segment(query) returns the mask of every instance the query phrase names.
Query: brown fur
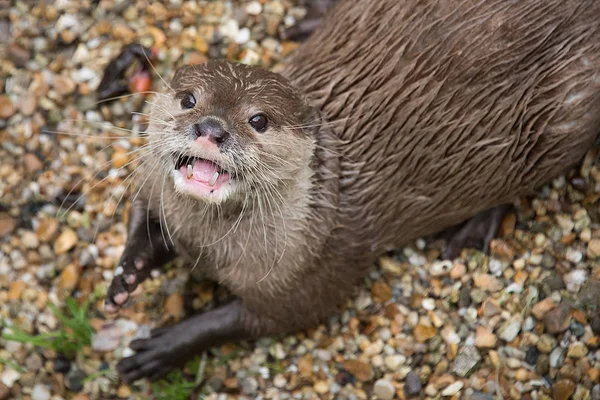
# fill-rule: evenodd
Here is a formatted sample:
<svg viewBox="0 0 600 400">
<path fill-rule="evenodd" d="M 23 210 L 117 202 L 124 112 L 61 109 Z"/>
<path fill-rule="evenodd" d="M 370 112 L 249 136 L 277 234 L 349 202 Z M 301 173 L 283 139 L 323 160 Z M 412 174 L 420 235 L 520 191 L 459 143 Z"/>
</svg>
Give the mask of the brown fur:
<svg viewBox="0 0 600 400">
<path fill-rule="evenodd" d="M 205 204 L 175 193 L 161 149 L 153 153 L 160 172 L 148 172 L 143 192 L 156 216 L 161 213 L 166 236 L 171 236 L 177 250 L 232 290 L 243 301 L 245 325 L 258 335 L 312 327 L 335 310 L 382 252 L 462 221 L 482 211 L 530 191 L 577 163 L 593 143 L 600 129 L 600 4 L 597 0 L 379 1 L 358 0 L 339 3 L 314 35 L 291 57 L 283 74 L 291 84 L 267 71 L 220 61 L 183 69 L 174 80 L 175 91 L 187 85 L 204 94 L 196 115 L 220 109 L 221 116 L 236 127 L 237 157 L 250 156 L 261 148 L 276 157 L 257 156 L 262 163 L 227 158 L 229 164 L 251 171 L 243 190 L 219 206 Z M 169 121 L 152 123 L 150 131 L 170 134 L 161 147 L 184 149 L 187 119 L 178 116 L 178 102 L 160 95 L 153 115 Z M 270 138 L 252 136 L 231 116 L 250 106 L 268 108 L 278 123 Z"/>
</svg>

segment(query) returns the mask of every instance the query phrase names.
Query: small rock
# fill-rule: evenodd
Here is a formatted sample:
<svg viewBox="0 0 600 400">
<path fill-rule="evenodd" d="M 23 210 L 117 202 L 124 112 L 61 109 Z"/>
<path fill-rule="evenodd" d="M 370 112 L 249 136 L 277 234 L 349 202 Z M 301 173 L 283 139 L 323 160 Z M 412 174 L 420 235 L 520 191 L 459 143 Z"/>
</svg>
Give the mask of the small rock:
<svg viewBox="0 0 600 400">
<path fill-rule="evenodd" d="M 509 342 L 513 341 L 516 337 L 521 329 L 522 319 L 522 315 L 514 315 L 509 319 L 499 328 L 498 333 L 498 337 L 503 340 Z"/>
<path fill-rule="evenodd" d="M 528 349 L 526 353 L 525 362 L 529 364 L 530 365 L 535 366 L 538 358 L 540 354 L 540 350 L 536 347 L 533 346 Z"/>
<path fill-rule="evenodd" d="M 0 376 L 0 382 L 5 385 L 9 388 L 12 388 L 15 383 L 16 382 L 21 378 L 21 374 L 17 371 L 11 368 L 8 368 L 4 370 Z"/>
<path fill-rule="evenodd" d="M 9 388 L 5 385 L 1 383 L 0 384 L 0 400 L 8 400 L 10 395 L 10 388 Z"/>
<path fill-rule="evenodd" d="M 585 344 L 581 342 L 577 342 L 570 344 L 568 349 L 567 356 L 567 357 L 572 358 L 579 359 L 584 357 L 588 352 L 588 350 Z"/>
<path fill-rule="evenodd" d="M 43 168 L 43 164 L 34 154 L 28 153 L 23 156 L 23 160 L 26 171 L 30 174 L 33 174 L 37 172 L 41 172 L 42 168 Z"/>
<path fill-rule="evenodd" d="M 450 273 L 450 278 L 456 280 L 461 279 L 467 272 L 466 266 L 461 263 L 457 263 L 459 264 L 454 265 L 451 270 Z"/>
<path fill-rule="evenodd" d="M 246 7 L 246 11 L 249 15 L 253 15 L 255 16 L 259 15 L 262 11 L 262 6 L 260 2 L 256 1 L 251 1 Z"/>
<path fill-rule="evenodd" d="M 0 95 L 0 118 L 3 119 L 7 119 L 13 115 L 16 111 L 16 109 L 12 102 L 8 97 L 4 95 Z"/>
<path fill-rule="evenodd" d="M 120 385 L 117 391 L 117 395 L 119 398 L 123 398 L 125 399 L 130 397 L 132 393 L 131 390 L 128 385 Z"/>
<path fill-rule="evenodd" d="M 482 359 L 477 349 L 473 346 L 465 346 L 458 352 L 453 369 L 453 372 L 460 377 L 464 377 L 468 375 L 478 363 Z"/>
<path fill-rule="evenodd" d="M 52 241 L 55 237 L 59 227 L 59 221 L 52 219 L 47 219 L 42 221 L 36 230 L 36 234 L 38 235 L 38 238 L 45 242 Z"/>
<path fill-rule="evenodd" d="M 40 384 L 36 384 L 33 388 L 31 395 L 32 400 L 50 400 L 51 396 L 51 393 L 48 387 L 44 385 Z"/>
<path fill-rule="evenodd" d="M 165 303 L 165 310 L 169 316 L 173 317 L 176 321 L 183 317 L 185 313 L 183 296 L 179 293 L 175 292 L 177 293 L 170 294 Z"/>
<path fill-rule="evenodd" d="M 481 326 L 476 328 L 475 341 L 475 345 L 480 348 L 492 348 L 496 346 L 497 340 L 496 336 L 492 332 L 489 328 Z"/>
<path fill-rule="evenodd" d="M 21 236 L 22 243 L 26 248 L 30 249 L 34 249 L 38 247 L 39 245 L 39 241 L 35 233 L 30 231 L 27 231 L 23 233 L 22 238 Z"/>
<path fill-rule="evenodd" d="M 437 277 L 447 275 L 451 270 L 453 266 L 452 262 L 448 260 L 442 260 L 444 261 L 439 261 L 432 264 L 430 268 L 429 272 L 432 276 Z"/>
<path fill-rule="evenodd" d="M 564 379 L 556 381 L 552 388 L 553 394 L 553 400 L 568 400 L 570 396 L 574 393 L 576 387 L 575 383 L 571 382 L 570 380 Z"/>
<path fill-rule="evenodd" d="M 251 377 L 248 377 L 242 381 L 242 392 L 247 395 L 251 395 L 255 394 L 258 388 L 258 383 L 256 379 Z"/>
<path fill-rule="evenodd" d="M 567 290 L 571 292 L 578 293 L 582 286 L 586 281 L 587 279 L 587 270 L 578 269 L 570 272 L 570 273 L 564 275 L 563 277 Z"/>
<path fill-rule="evenodd" d="M 16 224 L 15 220 L 5 213 L 0 213 L 0 238 L 1 238 L 11 233 L 15 229 L 16 225 Z"/>
<path fill-rule="evenodd" d="M 482 306 L 482 312 L 484 317 L 489 318 L 494 316 L 500 314 L 502 310 L 498 302 L 494 299 L 487 298 L 483 303 Z"/>
<path fill-rule="evenodd" d="M 367 381 L 372 379 L 373 373 L 372 367 L 368 364 L 357 360 L 346 360 L 343 364 L 344 369 L 354 376 L 360 381 Z"/>
<path fill-rule="evenodd" d="M 556 368 L 562 365 L 563 365 L 564 358 L 565 354 L 565 350 L 561 347 L 555 347 L 551 352 L 549 358 L 549 364 L 551 368 Z"/>
<path fill-rule="evenodd" d="M 386 400 L 392 400 L 395 395 L 395 389 L 391 382 L 385 379 L 378 379 L 375 383 L 373 390 L 375 395 L 377 399 Z"/>
<path fill-rule="evenodd" d="M 564 331 L 568 329 L 570 325 L 571 319 L 570 306 L 563 304 L 558 305 L 558 306 L 547 313 L 544 318 L 544 324 L 548 333 L 552 334 L 556 334 Z"/>
<path fill-rule="evenodd" d="M 68 77 L 61 75 L 57 75 L 54 80 L 54 88 L 56 92 L 63 96 L 68 95 L 75 91 L 76 86 L 75 82 Z"/>
<path fill-rule="evenodd" d="M 385 357 L 384 362 L 385 365 L 388 370 L 394 372 L 401 366 L 406 363 L 406 357 L 402 355 L 396 354 L 398 355 L 390 355 Z"/>
<path fill-rule="evenodd" d="M 587 248 L 587 257 L 591 259 L 595 259 L 600 258 L 600 239 L 593 239 L 589 241 Z"/>
<path fill-rule="evenodd" d="M 423 343 L 437 335 L 437 330 L 433 327 L 428 326 L 420 324 L 419 324 L 413 329 L 413 334 L 415 338 L 418 342 Z"/>
<path fill-rule="evenodd" d="M 74 368 L 65 376 L 65 386 L 69 389 L 74 392 L 80 392 L 83 388 L 83 381 L 86 376 L 84 372 L 78 369 Z"/>
<path fill-rule="evenodd" d="M 371 290 L 372 295 L 378 302 L 383 303 L 387 301 L 392 298 L 392 293 L 390 287 L 386 283 L 382 282 L 375 282 L 372 287 Z"/>
<path fill-rule="evenodd" d="M 481 274 L 474 276 L 474 280 L 475 286 L 483 290 L 490 292 L 495 292 L 500 291 L 503 287 L 502 282 L 493 276 L 489 274 Z"/>
<path fill-rule="evenodd" d="M 71 292 L 76 288 L 80 278 L 80 269 L 74 264 L 70 264 L 63 270 L 60 276 L 59 281 L 59 287 L 62 291 L 67 292 Z"/>
<path fill-rule="evenodd" d="M 462 381 L 457 381 L 448 386 L 441 392 L 442 396 L 450 397 L 455 395 L 463 388 L 464 384 Z"/>
<path fill-rule="evenodd" d="M 542 320 L 546 314 L 548 312 L 557 306 L 556 305 L 555 301 L 551 298 L 549 297 L 537 303 L 533 306 L 532 313 L 538 320 Z"/>
<path fill-rule="evenodd" d="M 26 283 L 22 281 L 16 281 L 12 283 L 11 282 L 8 294 L 8 300 L 13 301 L 20 299 L 22 293 L 26 286 Z"/>
<path fill-rule="evenodd" d="M 422 390 L 422 384 L 418 373 L 413 370 L 408 373 L 405 380 L 404 392 L 407 397 L 411 397 L 416 396 L 420 394 Z"/>
<path fill-rule="evenodd" d="M 57 255 L 63 254 L 67 252 L 74 247 L 78 240 L 77 234 L 73 230 L 66 228 L 54 242 L 54 250 Z"/>
</svg>

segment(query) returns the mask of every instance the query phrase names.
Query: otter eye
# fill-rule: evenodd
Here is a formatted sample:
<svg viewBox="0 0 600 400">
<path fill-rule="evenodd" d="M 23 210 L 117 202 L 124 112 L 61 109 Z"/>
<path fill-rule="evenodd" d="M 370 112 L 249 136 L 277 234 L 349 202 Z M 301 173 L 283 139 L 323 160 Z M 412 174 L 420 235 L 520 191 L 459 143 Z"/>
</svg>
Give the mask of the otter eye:
<svg viewBox="0 0 600 400">
<path fill-rule="evenodd" d="M 185 93 L 181 100 L 181 104 L 182 108 L 186 109 L 190 109 L 194 107 L 196 104 L 196 100 L 193 94 L 191 93 Z"/>
<path fill-rule="evenodd" d="M 258 114 L 253 116 L 249 119 L 249 123 L 257 132 L 262 133 L 266 130 L 268 122 L 266 116 L 262 114 Z"/>
</svg>

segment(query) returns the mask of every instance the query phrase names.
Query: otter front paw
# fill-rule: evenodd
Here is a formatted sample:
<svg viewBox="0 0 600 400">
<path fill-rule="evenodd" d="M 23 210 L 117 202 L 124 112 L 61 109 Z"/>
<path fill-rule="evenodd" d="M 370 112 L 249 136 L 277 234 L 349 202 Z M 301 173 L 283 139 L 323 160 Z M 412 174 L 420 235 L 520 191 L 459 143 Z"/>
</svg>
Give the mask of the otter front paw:
<svg viewBox="0 0 600 400">
<path fill-rule="evenodd" d="M 126 250 L 120 260 L 112 282 L 108 290 L 105 302 L 105 311 L 112 314 L 117 312 L 120 308 L 128 299 L 131 292 L 135 290 L 138 285 L 148 277 L 150 269 L 149 266 L 149 258 L 144 254 L 132 254 Z"/>
</svg>

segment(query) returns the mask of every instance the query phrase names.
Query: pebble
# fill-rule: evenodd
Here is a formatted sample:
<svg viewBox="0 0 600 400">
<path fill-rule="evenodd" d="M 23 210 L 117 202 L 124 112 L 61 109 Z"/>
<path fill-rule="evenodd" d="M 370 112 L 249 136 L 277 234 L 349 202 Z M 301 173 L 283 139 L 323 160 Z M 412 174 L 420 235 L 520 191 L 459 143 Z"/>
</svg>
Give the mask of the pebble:
<svg viewBox="0 0 600 400">
<path fill-rule="evenodd" d="M 422 390 L 422 385 L 420 377 L 417 372 L 413 370 L 409 372 L 405 379 L 404 392 L 407 397 L 411 397 L 416 396 L 420 394 Z"/>
<path fill-rule="evenodd" d="M 563 277 L 567 290 L 571 292 L 578 293 L 582 286 L 586 281 L 587 279 L 587 270 L 578 269 L 570 272 L 570 273 L 564 275 Z"/>
<path fill-rule="evenodd" d="M 253 16 L 259 15 L 262 11 L 262 6 L 260 2 L 256 1 L 251 1 L 246 7 L 246 12 L 250 15 L 255 15 Z"/>
<path fill-rule="evenodd" d="M 553 398 L 555 400 L 568 400 L 571 395 L 575 392 L 576 386 L 572 381 L 565 379 L 561 379 L 554 383 L 553 388 L 552 386 Z"/>
<path fill-rule="evenodd" d="M 54 243 L 54 250 L 57 255 L 66 253 L 74 247 L 77 242 L 78 238 L 76 233 L 71 229 L 67 228 L 61 233 Z"/>
<path fill-rule="evenodd" d="M 84 372 L 76 368 L 72 368 L 69 373 L 65 377 L 65 384 L 67 388 L 74 392 L 80 392 L 83 388 L 83 381 L 86 376 Z"/>
<path fill-rule="evenodd" d="M 51 396 L 51 393 L 49 388 L 45 385 L 40 384 L 36 384 L 33 388 L 32 392 L 31 393 L 32 400 L 50 400 Z"/>
<path fill-rule="evenodd" d="M 391 371 L 396 371 L 398 368 L 406 363 L 406 357 L 402 355 L 394 355 L 386 356 L 384 359 L 384 363 L 387 369 Z"/>
<path fill-rule="evenodd" d="M 549 297 L 537 303 L 533 306 L 532 313 L 538 320 L 542 320 L 546 314 L 548 312 L 557 306 L 556 305 L 555 301 L 551 298 Z"/>
<path fill-rule="evenodd" d="M 464 386 L 464 383 L 461 381 L 457 381 L 446 387 L 441 393 L 442 396 L 448 397 L 456 395 Z"/>
<path fill-rule="evenodd" d="M 504 286 L 501 281 L 492 275 L 488 274 L 479 274 L 474 276 L 474 280 L 475 286 L 483 290 L 490 292 L 496 292 L 502 290 Z"/>
<path fill-rule="evenodd" d="M 436 336 L 437 335 L 437 331 L 435 327 L 419 324 L 414 328 L 413 333 L 414 336 L 417 341 L 422 343 Z"/>
<path fill-rule="evenodd" d="M 395 395 L 395 389 L 391 382 L 385 379 L 380 379 L 375 382 L 373 390 L 376 397 L 381 400 L 392 400 Z"/>
<path fill-rule="evenodd" d="M 16 111 L 16 109 L 14 105 L 10 99 L 5 95 L 0 95 L 0 118 L 5 119 L 7 119 L 14 115 Z"/>
<path fill-rule="evenodd" d="M 546 314 L 544 318 L 544 324 L 548 333 L 555 334 L 563 332 L 569 328 L 571 319 L 570 309 L 569 305 L 561 304 L 555 308 L 548 312 Z"/>
<path fill-rule="evenodd" d="M 10 388 L 8 387 L 2 383 L 0 383 L 0 400 L 8 400 L 10 395 Z"/>
<path fill-rule="evenodd" d="M 350 373 L 354 376 L 360 381 L 367 381 L 371 379 L 373 375 L 373 371 L 371 365 L 357 360 L 346 360 L 343 364 L 344 369 Z"/>
<path fill-rule="evenodd" d="M 579 359 L 583 357 L 588 353 L 588 349 L 584 343 L 580 342 L 577 342 L 570 344 L 568 349 L 567 356 L 567 357 L 572 358 Z"/>
<path fill-rule="evenodd" d="M 12 218 L 6 214 L 2 213 L 0 213 L 0 238 L 1 238 L 11 233 L 15 229 L 16 225 L 16 224 L 13 218 Z"/>
<path fill-rule="evenodd" d="M 496 335 L 494 335 L 490 329 L 486 327 L 481 326 L 477 327 L 475 337 L 475 345 L 480 348 L 492 348 L 496 346 L 497 340 Z"/>
<path fill-rule="evenodd" d="M 453 369 L 452 370 L 455 374 L 461 377 L 467 376 L 475 367 L 479 362 L 481 358 L 480 354 L 474 346 L 465 346 L 458 352 Z"/>
<path fill-rule="evenodd" d="M 59 288 L 65 292 L 72 292 L 76 288 L 80 278 L 80 269 L 74 264 L 70 264 L 63 270 L 60 276 L 59 281 Z"/>
<path fill-rule="evenodd" d="M 521 315 L 518 314 L 513 316 L 509 319 L 499 328 L 498 333 L 498 337 L 503 340 L 509 342 L 513 341 L 516 337 L 520 331 L 523 320 Z"/>
<path fill-rule="evenodd" d="M 587 246 L 587 251 L 586 253 L 588 258 L 593 259 L 595 259 L 600 258 L 600 238 L 597 238 L 590 240 Z"/>
<path fill-rule="evenodd" d="M 12 388 L 15 383 L 16 382 L 21 378 L 21 374 L 17 371 L 11 368 L 8 368 L 4 370 L 0 376 L 0 382 L 10 388 Z"/>
</svg>

